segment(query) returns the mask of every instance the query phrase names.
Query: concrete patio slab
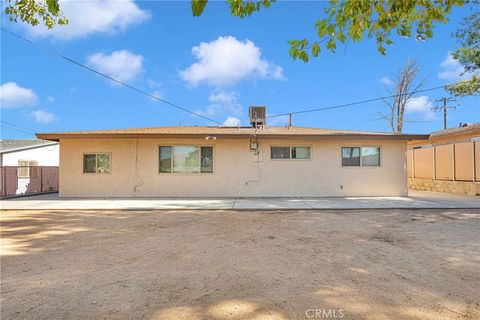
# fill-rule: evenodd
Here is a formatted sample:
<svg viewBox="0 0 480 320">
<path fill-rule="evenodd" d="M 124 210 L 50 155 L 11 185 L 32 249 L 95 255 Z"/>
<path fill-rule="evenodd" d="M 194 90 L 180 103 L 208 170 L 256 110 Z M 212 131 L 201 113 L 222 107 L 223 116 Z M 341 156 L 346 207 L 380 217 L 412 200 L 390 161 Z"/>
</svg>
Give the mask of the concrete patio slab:
<svg viewBox="0 0 480 320">
<path fill-rule="evenodd" d="M 306 202 L 301 199 L 297 198 L 236 198 L 236 200 L 233 209 L 251 209 L 268 210 L 301 209 L 310 209 L 313 208 L 306 203 Z"/>
<path fill-rule="evenodd" d="M 302 200 L 312 208 L 319 209 L 375 209 L 398 208 L 440 208 L 445 207 L 445 205 L 434 201 L 429 201 L 407 197 L 347 197 L 341 198 L 341 202 L 338 198 L 307 198 Z"/>
<path fill-rule="evenodd" d="M 480 197 L 427 192 L 414 191 L 407 197 L 329 197 L 305 198 L 183 198 L 59 198 L 57 194 L 49 194 L 7 199 L 1 200 L 0 208 L 6 210 L 39 209 L 76 209 L 81 210 L 85 209 L 112 210 L 156 210 L 179 209 L 206 209 L 210 210 L 223 209 L 250 210 L 283 210 L 332 209 L 385 209 L 396 208 L 425 209 L 448 208 L 480 208 Z"/>
</svg>

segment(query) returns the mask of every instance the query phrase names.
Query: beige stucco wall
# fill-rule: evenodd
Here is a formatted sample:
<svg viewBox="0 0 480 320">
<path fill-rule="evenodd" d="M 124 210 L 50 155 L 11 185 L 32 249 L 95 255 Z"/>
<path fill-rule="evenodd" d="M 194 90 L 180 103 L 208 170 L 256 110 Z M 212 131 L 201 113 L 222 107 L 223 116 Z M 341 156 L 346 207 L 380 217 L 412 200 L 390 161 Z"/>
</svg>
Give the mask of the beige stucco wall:
<svg viewBox="0 0 480 320">
<path fill-rule="evenodd" d="M 367 141 L 331 140 L 283 140 L 259 140 L 260 153 L 257 157 L 249 149 L 249 140 L 169 140 L 139 138 L 141 139 L 62 139 L 60 143 L 60 197 L 79 197 L 83 196 L 96 197 L 180 197 L 277 196 L 391 196 L 406 195 L 407 189 L 406 164 L 405 160 L 406 142 L 382 140 Z M 204 174 L 158 173 L 158 145 L 214 145 L 214 174 Z M 341 167 L 341 146 L 363 146 L 381 146 L 381 167 Z M 82 154 L 95 152 L 111 152 L 111 174 L 82 174 Z M 270 160 L 270 145 L 311 146 L 311 160 Z"/>
</svg>

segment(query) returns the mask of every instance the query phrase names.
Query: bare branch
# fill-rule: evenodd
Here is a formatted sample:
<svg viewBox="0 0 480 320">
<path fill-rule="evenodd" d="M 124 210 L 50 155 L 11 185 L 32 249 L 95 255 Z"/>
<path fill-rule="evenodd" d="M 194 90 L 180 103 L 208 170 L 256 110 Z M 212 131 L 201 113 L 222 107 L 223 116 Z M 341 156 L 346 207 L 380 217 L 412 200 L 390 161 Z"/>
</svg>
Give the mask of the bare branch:
<svg viewBox="0 0 480 320">
<path fill-rule="evenodd" d="M 382 114 L 383 118 L 388 122 L 391 128 L 394 133 L 401 133 L 403 128 L 403 123 L 408 122 L 404 120 L 404 114 L 406 110 L 406 107 L 410 101 L 422 87 L 424 87 L 427 79 L 425 78 L 415 84 L 414 83 L 417 76 L 420 70 L 419 63 L 414 60 L 407 60 L 405 64 L 397 73 L 395 79 L 395 93 L 393 98 L 386 98 L 382 99 L 384 104 L 389 110 L 389 116 Z"/>
</svg>

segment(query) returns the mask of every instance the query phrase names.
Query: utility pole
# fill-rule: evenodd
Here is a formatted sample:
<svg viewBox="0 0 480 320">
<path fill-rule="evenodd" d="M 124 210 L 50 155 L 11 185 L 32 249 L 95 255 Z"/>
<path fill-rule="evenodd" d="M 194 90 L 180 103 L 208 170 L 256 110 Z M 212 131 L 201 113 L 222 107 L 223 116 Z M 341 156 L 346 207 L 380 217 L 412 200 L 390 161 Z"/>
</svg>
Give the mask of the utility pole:
<svg viewBox="0 0 480 320">
<path fill-rule="evenodd" d="M 436 106 L 431 109 L 434 111 L 443 111 L 444 125 L 444 130 L 447 129 L 447 109 L 455 110 L 458 105 L 454 105 L 448 106 L 447 103 L 450 102 L 456 101 L 455 99 L 451 98 L 444 97 L 440 99 L 438 99 L 434 102 L 440 102 L 443 104 L 440 106 Z"/>
</svg>

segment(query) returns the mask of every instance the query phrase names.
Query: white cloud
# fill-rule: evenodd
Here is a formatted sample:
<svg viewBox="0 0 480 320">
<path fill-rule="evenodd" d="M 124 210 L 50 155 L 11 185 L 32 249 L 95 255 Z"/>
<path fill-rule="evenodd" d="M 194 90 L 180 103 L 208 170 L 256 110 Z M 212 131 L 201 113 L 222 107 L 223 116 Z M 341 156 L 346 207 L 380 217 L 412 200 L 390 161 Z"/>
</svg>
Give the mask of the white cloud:
<svg viewBox="0 0 480 320">
<path fill-rule="evenodd" d="M 450 53 L 449 53 L 445 59 L 444 59 L 440 65 L 442 67 L 442 71 L 438 73 L 438 78 L 440 79 L 452 81 L 456 81 L 462 78 L 461 74 L 464 70 L 464 67 L 458 62 L 459 61 L 454 59 Z"/>
<path fill-rule="evenodd" d="M 380 82 L 385 85 L 388 86 L 395 84 L 393 83 L 395 82 L 388 77 L 384 77 L 380 79 Z"/>
<path fill-rule="evenodd" d="M 240 119 L 238 118 L 229 116 L 223 123 L 224 126 L 234 127 L 235 126 L 240 126 Z"/>
<path fill-rule="evenodd" d="M 219 91 L 219 92 L 212 94 L 208 97 L 209 102 L 223 104 L 236 104 L 237 100 L 237 96 L 235 92 L 229 92 Z"/>
<path fill-rule="evenodd" d="M 150 13 L 141 9 L 135 4 L 133 0 L 90 0 L 86 1 L 74 0 L 60 0 L 60 8 L 64 16 L 68 18 L 69 24 L 62 26 L 59 25 L 50 30 L 42 25 L 32 27 L 28 25 L 24 25 L 28 32 L 39 37 L 51 37 L 55 39 L 66 40 L 74 38 L 82 38 L 94 33 L 99 33 L 114 34 L 124 30 L 130 25 L 140 23 L 150 18 Z"/>
<path fill-rule="evenodd" d="M 38 102 L 38 98 L 36 94 L 30 89 L 21 87 L 14 82 L 9 82 L 4 84 L 0 85 L 0 102 L 1 108 L 13 108 L 30 106 L 34 105 Z"/>
<path fill-rule="evenodd" d="M 156 97 L 161 99 L 162 97 L 162 95 L 160 91 L 157 90 L 150 93 L 150 94 Z M 158 102 L 160 101 L 152 97 L 148 97 L 149 100 L 153 102 Z"/>
<path fill-rule="evenodd" d="M 232 36 L 224 36 L 210 42 L 203 42 L 192 48 L 192 53 L 198 61 L 180 72 L 180 77 L 194 87 L 202 81 L 214 86 L 225 86 L 232 85 L 247 77 L 252 77 L 269 78 L 279 80 L 285 79 L 282 68 L 262 58 L 260 49 L 250 40 L 240 41 Z"/>
<path fill-rule="evenodd" d="M 120 51 L 115 51 L 110 54 L 97 53 L 90 55 L 87 59 L 87 65 L 119 81 L 133 81 L 143 70 L 143 56 L 134 54 L 127 50 L 118 50 Z"/>
<path fill-rule="evenodd" d="M 463 72 L 465 71 L 464 66 L 449 53 L 440 65 L 443 70 L 437 74 L 439 79 L 441 79 L 454 82 L 455 81 L 469 79 L 473 75 L 478 75 L 478 72 L 468 72 L 462 75 Z"/>
<path fill-rule="evenodd" d="M 288 115 L 284 115 L 282 116 L 274 117 L 267 119 L 267 125 L 278 126 L 285 126 L 289 124 L 289 117 Z M 271 115 L 267 114 L 267 118 Z"/>
<path fill-rule="evenodd" d="M 34 121 L 38 123 L 44 123 L 44 124 L 53 122 L 55 119 L 56 118 L 54 114 L 43 110 L 36 110 L 38 111 L 34 111 L 31 113 L 34 118 Z"/>
<path fill-rule="evenodd" d="M 211 103 L 207 106 L 205 111 L 199 111 L 199 113 L 209 117 L 220 115 L 226 115 L 238 117 L 241 116 L 242 110 L 242 105 L 237 101 L 238 97 L 235 92 L 229 92 L 219 91 L 209 96 L 208 101 Z"/>
<path fill-rule="evenodd" d="M 408 113 L 413 114 L 418 114 L 422 115 L 425 120 L 432 120 L 435 118 L 435 114 L 432 110 L 433 105 L 428 96 L 417 96 L 419 97 L 414 97 L 410 99 L 405 107 L 405 111 Z"/>
</svg>

